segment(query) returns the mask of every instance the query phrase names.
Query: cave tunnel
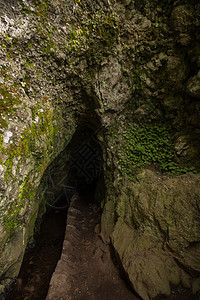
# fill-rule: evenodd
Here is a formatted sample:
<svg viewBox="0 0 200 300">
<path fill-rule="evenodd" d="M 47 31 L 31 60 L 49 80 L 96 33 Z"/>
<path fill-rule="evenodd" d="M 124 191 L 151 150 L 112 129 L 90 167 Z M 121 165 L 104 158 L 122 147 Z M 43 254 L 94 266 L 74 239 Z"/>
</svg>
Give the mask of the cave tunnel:
<svg viewBox="0 0 200 300">
<path fill-rule="evenodd" d="M 102 164 L 103 163 L 101 146 L 97 138 L 97 134 L 101 129 L 100 125 L 96 130 L 87 124 L 81 124 L 75 132 L 70 142 L 65 149 L 49 166 L 45 172 L 41 184 L 41 190 L 43 190 L 43 200 L 40 207 L 35 227 L 35 235 L 34 242 L 28 246 L 24 257 L 22 266 L 18 277 L 9 290 L 5 298 L 6 300 L 31 299 L 45 299 L 48 291 L 50 280 L 61 254 L 65 232 L 68 207 L 73 196 L 78 193 L 81 200 L 87 205 L 96 203 L 98 207 L 104 195 L 105 186 L 104 182 Z M 101 190 L 101 199 L 95 197 L 95 193 L 98 185 Z"/>
<path fill-rule="evenodd" d="M 98 141 L 96 136 L 96 132 L 86 127 L 82 127 L 76 131 L 73 137 L 72 142 L 72 149 L 75 149 L 71 152 L 71 156 L 69 160 L 68 173 L 69 186 L 73 187 L 82 195 L 93 193 L 95 189 L 97 181 L 102 171 L 102 152 L 101 147 Z"/>
<path fill-rule="evenodd" d="M 48 207 L 53 208 L 54 206 L 58 208 L 60 200 L 65 201 L 64 207 L 68 207 L 71 198 L 75 192 L 77 192 L 88 201 L 95 201 L 95 190 L 98 180 L 103 184 L 102 150 L 96 135 L 97 132 L 86 126 L 79 126 L 73 136 L 71 141 L 63 152 L 47 170 L 46 181 L 47 191 L 46 189 L 45 201 Z"/>
</svg>

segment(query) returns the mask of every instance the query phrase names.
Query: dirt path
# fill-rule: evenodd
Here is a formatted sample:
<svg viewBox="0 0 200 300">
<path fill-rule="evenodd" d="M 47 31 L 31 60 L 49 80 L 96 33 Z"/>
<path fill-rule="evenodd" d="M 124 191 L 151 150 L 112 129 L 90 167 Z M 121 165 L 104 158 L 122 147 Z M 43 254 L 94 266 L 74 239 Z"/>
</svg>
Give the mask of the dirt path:
<svg viewBox="0 0 200 300">
<path fill-rule="evenodd" d="M 110 253 L 109 246 L 104 244 L 98 236 L 100 229 L 100 213 L 97 207 L 81 200 L 77 197 L 73 197 L 67 219 L 67 229 L 65 233 L 67 211 L 63 210 L 52 210 L 44 219 L 40 233 L 37 237 L 35 247 L 29 249 L 25 255 L 22 267 L 13 289 L 6 298 L 6 300 L 45 300 L 85 300 L 137 300 L 141 299 L 132 293 L 121 278 L 116 262 L 113 263 Z M 198 300 L 190 292 L 180 286 L 173 289 L 170 297 L 158 296 L 156 300 Z M 50 288 L 48 286 L 51 278 Z M 63 236 L 65 238 L 63 244 Z M 48 291 L 48 296 L 46 297 Z"/>
<path fill-rule="evenodd" d="M 120 277 L 120 272 L 114 265 L 110 253 L 109 246 L 104 244 L 98 236 L 100 218 L 100 214 L 96 206 L 82 201 L 76 196 L 74 196 L 68 212 L 67 225 L 62 255 L 58 263 L 55 271 L 51 279 L 49 292 L 46 300 L 71 300 L 69 299 L 86 300 L 138 300 L 139 298 L 133 294 Z"/>
<path fill-rule="evenodd" d="M 52 210 L 49 214 L 45 216 L 40 232 L 36 239 L 36 245 L 28 250 L 25 254 L 23 262 L 20 273 L 13 287 L 13 290 L 7 295 L 6 300 L 40 300 L 45 299 L 48 291 L 50 279 L 58 261 L 61 255 L 63 239 L 65 234 L 66 218 L 67 211 L 62 210 L 60 211 Z"/>
</svg>

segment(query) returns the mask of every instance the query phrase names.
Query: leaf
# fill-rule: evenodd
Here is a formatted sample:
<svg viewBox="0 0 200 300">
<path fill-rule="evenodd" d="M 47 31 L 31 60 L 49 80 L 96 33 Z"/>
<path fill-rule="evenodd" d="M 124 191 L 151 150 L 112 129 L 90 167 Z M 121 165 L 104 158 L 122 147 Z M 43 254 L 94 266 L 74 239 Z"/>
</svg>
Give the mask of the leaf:
<svg viewBox="0 0 200 300">
<path fill-rule="evenodd" d="M 26 86 L 26 82 L 21 82 L 22 87 L 25 87 Z"/>
<path fill-rule="evenodd" d="M 143 146 L 140 144 L 138 144 L 135 148 L 135 150 L 139 151 L 143 153 L 145 152 L 145 150 L 144 146 Z"/>
</svg>

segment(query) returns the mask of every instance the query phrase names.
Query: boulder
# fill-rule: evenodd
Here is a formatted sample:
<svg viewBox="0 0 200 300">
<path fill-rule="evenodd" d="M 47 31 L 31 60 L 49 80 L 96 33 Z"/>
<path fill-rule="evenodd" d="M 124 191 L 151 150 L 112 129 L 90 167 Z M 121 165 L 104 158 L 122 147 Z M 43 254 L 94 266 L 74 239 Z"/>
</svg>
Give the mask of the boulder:
<svg viewBox="0 0 200 300">
<path fill-rule="evenodd" d="M 178 42 L 184 46 L 187 46 L 191 41 L 191 34 L 193 27 L 193 12 L 190 6 L 186 5 L 181 5 L 174 8 L 171 15 L 171 20 L 173 28 L 177 36 L 177 38 Z"/>
<path fill-rule="evenodd" d="M 125 271 L 134 288 L 143 299 L 151 299 L 161 294 L 166 296 L 170 296 L 171 290 L 171 285 L 176 286 L 180 284 L 186 288 L 191 288 L 196 285 L 195 281 L 199 278 L 200 254 L 200 222 L 199 218 L 200 208 L 200 177 L 196 175 L 183 175 L 174 177 L 160 176 L 149 170 L 145 170 L 138 175 L 137 181 L 122 189 L 117 206 L 117 210 L 118 218 L 115 227 L 111 236 L 112 243 L 121 261 Z"/>
<path fill-rule="evenodd" d="M 189 79 L 187 83 L 186 90 L 187 91 L 189 95 L 198 99 L 200 99 L 200 72 L 199 70 L 198 74 Z"/>
<path fill-rule="evenodd" d="M 172 85 L 175 90 L 179 90 L 183 88 L 188 75 L 189 69 L 187 64 L 185 60 L 181 57 L 173 55 L 169 57 L 166 66 L 166 70 L 165 70 L 167 78 Z"/>
</svg>

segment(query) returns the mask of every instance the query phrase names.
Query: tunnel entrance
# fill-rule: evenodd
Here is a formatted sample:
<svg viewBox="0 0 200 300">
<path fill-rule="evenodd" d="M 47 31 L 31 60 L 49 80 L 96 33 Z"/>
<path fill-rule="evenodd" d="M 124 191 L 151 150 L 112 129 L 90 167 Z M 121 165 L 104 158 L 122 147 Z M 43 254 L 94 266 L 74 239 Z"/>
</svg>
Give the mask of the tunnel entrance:
<svg viewBox="0 0 200 300">
<path fill-rule="evenodd" d="M 104 244 L 100 236 L 100 226 L 101 212 L 100 203 L 104 196 L 105 190 L 102 167 L 102 149 L 96 137 L 96 132 L 87 127 L 81 126 L 75 133 L 71 141 L 65 150 L 55 160 L 48 168 L 43 177 L 41 184 L 43 199 L 36 224 L 36 228 L 35 243 L 29 246 L 26 251 L 20 273 L 16 280 L 13 288 L 6 297 L 6 300 L 27 300 L 76 299 L 99 300 L 103 299 L 108 300 L 112 299 L 121 300 L 136 300 L 140 299 L 125 282 L 120 268 L 115 259 L 114 263 L 111 253 L 109 245 Z M 98 189 L 101 191 L 101 199 L 95 198 L 95 194 Z"/>
<path fill-rule="evenodd" d="M 44 195 L 46 206 L 50 208 L 63 209 L 68 208 L 70 200 L 75 192 L 79 192 L 84 197 L 85 194 L 93 196 L 97 182 L 100 177 L 103 184 L 102 161 L 102 152 L 100 144 L 96 137 L 96 132 L 87 127 L 82 126 L 76 130 L 71 141 L 65 150 L 47 170 L 45 180 L 45 187 Z M 59 208 L 58 203 L 63 196 L 65 198 L 65 202 L 63 206 Z M 86 198 L 88 202 L 90 197 Z"/>
<path fill-rule="evenodd" d="M 100 186 L 102 200 L 105 190 L 102 167 L 102 149 L 96 137 L 97 132 L 87 127 L 81 126 L 75 133 L 71 141 L 67 147 L 46 170 L 41 185 L 43 199 L 36 224 L 35 242 L 28 246 L 19 275 L 10 291 L 2 300 L 50 300 L 54 299 L 101 300 L 108 300 L 112 299 L 119 300 L 137 300 L 141 299 L 132 289 L 119 263 L 116 259 L 114 251 L 100 239 L 100 220 L 101 216 L 100 201 L 95 200 L 96 186 Z M 180 297 L 180 290 L 175 290 L 173 299 L 188 299 L 188 294 L 184 297 L 185 290 Z M 157 298 L 163 300 L 162 296 Z"/>
<path fill-rule="evenodd" d="M 55 269 L 58 261 L 61 255 L 66 226 L 66 221 L 68 209 L 71 199 L 75 193 L 79 193 L 81 201 L 83 201 L 87 204 L 96 202 L 94 195 L 97 182 L 100 177 L 102 181 L 102 151 L 94 131 L 88 127 L 80 126 L 73 136 L 71 141 L 67 147 L 55 160 L 47 169 L 43 177 L 41 184 L 43 199 L 36 223 L 35 232 L 35 242 L 29 245 L 24 256 L 23 263 L 18 277 L 5 298 L 7 300 L 28 300 L 45 299 L 47 295 L 50 280 Z"/>
</svg>

